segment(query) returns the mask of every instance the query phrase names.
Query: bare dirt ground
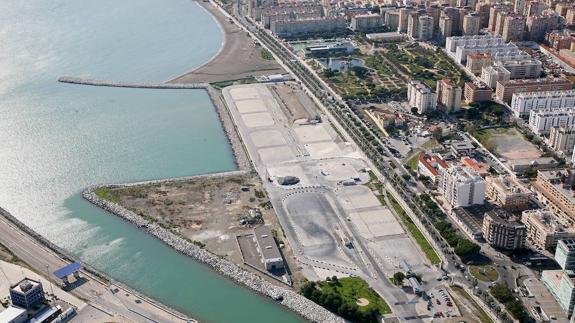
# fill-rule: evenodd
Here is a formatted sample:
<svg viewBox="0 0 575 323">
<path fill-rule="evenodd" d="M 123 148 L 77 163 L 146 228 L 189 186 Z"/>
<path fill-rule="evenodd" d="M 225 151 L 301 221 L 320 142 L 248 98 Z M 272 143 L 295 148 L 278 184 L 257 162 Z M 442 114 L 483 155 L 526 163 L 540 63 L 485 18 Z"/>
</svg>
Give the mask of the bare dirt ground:
<svg viewBox="0 0 575 323">
<path fill-rule="evenodd" d="M 270 88 L 275 97 L 278 102 L 281 102 L 281 106 L 284 111 L 289 118 L 290 124 L 297 120 L 305 119 L 309 119 L 310 115 L 299 98 L 298 95 L 301 90 L 295 89 L 290 86 L 272 86 Z"/>
<path fill-rule="evenodd" d="M 169 81 L 173 83 L 197 83 L 201 82 L 210 83 L 232 80 L 236 80 L 255 76 L 286 73 L 285 71 L 275 60 L 262 58 L 261 51 L 261 46 L 255 44 L 254 40 L 250 38 L 248 34 L 233 23 L 229 22 L 227 18 L 213 5 L 209 3 L 198 1 L 197 3 L 203 7 L 213 15 L 223 29 L 225 37 L 225 41 L 224 46 L 218 55 L 210 62 L 191 72 L 178 77 Z"/>
<path fill-rule="evenodd" d="M 143 216 L 148 217 L 194 241 L 204 244 L 206 249 L 252 271 L 254 270 L 243 264 L 243 258 L 236 237 L 241 235 L 252 234 L 254 227 L 264 224 L 271 225 L 277 237 L 278 242 L 283 244 L 282 252 L 287 261 L 295 281 L 301 280 L 300 275 L 293 259 L 293 254 L 284 235 L 276 215 L 258 177 L 252 174 L 234 174 L 234 175 L 203 177 L 180 182 L 165 184 L 151 184 L 111 189 L 110 194 L 123 206 Z M 249 209 L 257 209 L 261 211 L 263 221 L 255 221 L 251 224 L 242 222 L 248 217 Z"/>
</svg>

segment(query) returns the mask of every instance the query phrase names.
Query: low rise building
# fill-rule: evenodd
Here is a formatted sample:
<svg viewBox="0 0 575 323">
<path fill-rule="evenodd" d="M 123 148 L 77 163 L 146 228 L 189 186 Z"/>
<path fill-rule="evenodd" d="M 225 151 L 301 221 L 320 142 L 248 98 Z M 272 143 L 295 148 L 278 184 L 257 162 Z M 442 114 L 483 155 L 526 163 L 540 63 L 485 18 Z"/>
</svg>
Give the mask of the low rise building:
<svg viewBox="0 0 575 323">
<path fill-rule="evenodd" d="M 560 222 L 571 226 L 575 224 L 575 199 L 574 195 L 575 181 L 575 174 L 569 169 L 563 169 L 559 170 L 538 170 L 537 178 L 533 185 L 538 199 L 550 210 L 556 214 Z"/>
<path fill-rule="evenodd" d="M 485 195 L 485 181 L 477 174 L 473 170 L 459 166 L 455 166 L 443 171 L 439 174 L 438 181 L 438 190 L 453 207 L 464 207 L 484 203 Z"/>
<path fill-rule="evenodd" d="M 493 91 L 490 87 L 483 83 L 466 82 L 464 88 L 464 95 L 466 103 L 482 102 L 491 101 L 492 99 Z"/>
<path fill-rule="evenodd" d="M 461 158 L 461 166 L 472 169 L 473 171 L 479 175 L 484 178 L 490 173 L 489 171 L 490 167 L 487 163 L 480 162 L 468 156 L 466 156 Z"/>
<path fill-rule="evenodd" d="M 575 108 L 575 90 L 568 90 L 566 91 L 554 91 L 532 92 L 522 92 L 513 94 L 510 107 L 516 117 L 522 117 L 529 116 L 531 110 L 544 109 L 553 109 L 553 110 L 565 108 Z"/>
<path fill-rule="evenodd" d="M 41 282 L 27 278 L 25 278 L 14 285 L 10 286 L 10 297 L 13 305 L 24 309 L 28 310 L 32 309 L 45 302 L 44 291 Z"/>
<path fill-rule="evenodd" d="M 559 241 L 564 240 L 575 239 L 575 232 L 573 229 L 562 224 L 561 224 L 551 211 L 538 209 L 536 210 L 531 210 L 523 211 L 522 216 L 522 222 L 526 225 L 527 235 L 527 241 L 534 247 L 543 250 L 551 250 L 556 248 Z"/>
<path fill-rule="evenodd" d="M 513 94 L 523 92 L 538 92 L 571 90 L 573 87 L 573 83 L 567 79 L 561 78 L 542 78 L 538 79 L 522 79 L 506 81 L 507 82 L 498 81 L 495 90 L 496 98 L 510 104 Z"/>
<path fill-rule="evenodd" d="M 262 261 L 266 268 L 266 270 L 271 271 L 284 269 L 284 265 L 283 258 L 278 248 L 272 233 L 270 226 L 265 225 L 259 227 L 254 230 L 254 233 L 258 247 L 262 257 Z"/>
<path fill-rule="evenodd" d="M 407 87 L 407 94 L 409 103 L 411 108 L 417 108 L 418 114 L 424 114 L 429 111 L 435 110 L 437 102 L 437 98 L 436 94 L 431 91 L 422 81 L 414 80 L 410 81 Z"/>
<path fill-rule="evenodd" d="M 512 212 L 524 210 L 529 206 L 530 199 L 533 193 L 526 188 L 513 177 L 508 175 L 504 175 L 496 177 L 486 177 L 486 196 L 492 201 L 508 211 Z"/>
<path fill-rule="evenodd" d="M 481 239 L 483 237 L 482 224 L 482 219 L 476 216 L 466 208 L 460 207 L 452 209 L 452 217 L 459 227 L 471 238 L 477 240 Z"/>
<path fill-rule="evenodd" d="M 422 152 L 419 154 L 417 166 L 417 171 L 420 176 L 426 176 L 430 178 L 435 182 L 441 171 L 449 168 L 449 166 L 440 156 L 432 154 L 430 155 Z"/>
<path fill-rule="evenodd" d="M 551 148 L 564 156 L 571 156 L 574 150 L 575 144 L 575 126 L 568 126 L 570 127 L 562 126 L 556 126 L 551 129 L 549 138 L 548 143 Z"/>
<path fill-rule="evenodd" d="M 461 107 L 461 97 L 462 92 L 461 87 L 458 87 L 452 80 L 446 79 L 437 82 L 437 93 L 438 103 L 441 109 L 446 113 L 450 113 L 459 111 Z"/>
<path fill-rule="evenodd" d="M 483 224 L 483 237 L 492 247 L 500 249 L 511 250 L 520 249 L 524 247 L 526 236 L 526 229 L 524 224 L 520 223 L 517 217 L 511 215 L 502 209 L 495 209 L 485 213 Z"/>
<path fill-rule="evenodd" d="M 548 135 L 553 127 L 570 127 L 575 125 L 575 108 L 563 108 L 558 110 L 550 109 L 531 110 L 529 118 L 529 126 L 532 131 L 538 135 Z"/>
</svg>

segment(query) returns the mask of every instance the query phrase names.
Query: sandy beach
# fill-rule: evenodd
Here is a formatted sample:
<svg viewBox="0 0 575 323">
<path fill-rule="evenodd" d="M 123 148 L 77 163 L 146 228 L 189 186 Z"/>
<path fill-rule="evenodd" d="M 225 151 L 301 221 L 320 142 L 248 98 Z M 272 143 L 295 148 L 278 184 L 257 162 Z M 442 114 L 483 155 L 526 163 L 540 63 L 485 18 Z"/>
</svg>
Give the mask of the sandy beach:
<svg viewBox="0 0 575 323">
<path fill-rule="evenodd" d="M 192 71 L 177 77 L 169 81 L 171 83 L 211 83 L 245 78 L 255 76 L 284 73 L 286 71 L 274 60 L 266 60 L 261 57 L 261 47 L 255 44 L 248 34 L 235 24 L 230 22 L 226 16 L 214 5 L 210 2 L 197 1 L 197 3 L 211 14 L 220 26 L 224 35 L 224 43 L 223 47 L 220 51 L 212 60 L 200 67 Z"/>
</svg>

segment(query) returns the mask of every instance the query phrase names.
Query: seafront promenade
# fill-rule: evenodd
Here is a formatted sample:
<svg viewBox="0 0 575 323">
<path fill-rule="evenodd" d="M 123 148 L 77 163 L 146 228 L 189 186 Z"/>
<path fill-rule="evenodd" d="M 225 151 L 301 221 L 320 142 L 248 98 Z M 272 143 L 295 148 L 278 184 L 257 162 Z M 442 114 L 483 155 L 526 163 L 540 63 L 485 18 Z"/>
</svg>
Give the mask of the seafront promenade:
<svg viewBox="0 0 575 323">
<path fill-rule="evenodd" d="M 98 271 L 86 266 L 81 272 L 81 276 L 87 280 L 82 284 L 72 289 L 70 293 L 85 301 L 88 305 L 78 311 L 77 321 L 95 321 L 142 322 L 143 319 L 154 322 L 197 322 L 185 316 L 156 302 L 121 284 L 114 282 Z M 51 272 L 75 260 L 72 256 L 68 255 L 65 251 L 54 245 L 19 221 L 4 209 L 0 208 L 0 243 L 9 249 L 12 253 L 38 273 L 57 285 L 59 283 L 52 277 Z M 119 292 L 111 292 L 117 288 Z"/>
</svg>

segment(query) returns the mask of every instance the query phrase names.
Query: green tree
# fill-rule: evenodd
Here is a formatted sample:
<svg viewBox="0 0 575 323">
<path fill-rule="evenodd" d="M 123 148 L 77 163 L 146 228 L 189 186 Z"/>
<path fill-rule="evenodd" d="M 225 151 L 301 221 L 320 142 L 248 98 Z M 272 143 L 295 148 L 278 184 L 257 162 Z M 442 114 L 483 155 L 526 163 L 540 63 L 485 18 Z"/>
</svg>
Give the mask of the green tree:
<svg viewBox="0 0 575 323">
<path fill-rule="evenodd" d="M 401 285 L 403 282 L 405 278 L 405 274 L 402 272 L 397 272 L 393 274 L 393 279 L 396 285 Z"/>
</svg>

